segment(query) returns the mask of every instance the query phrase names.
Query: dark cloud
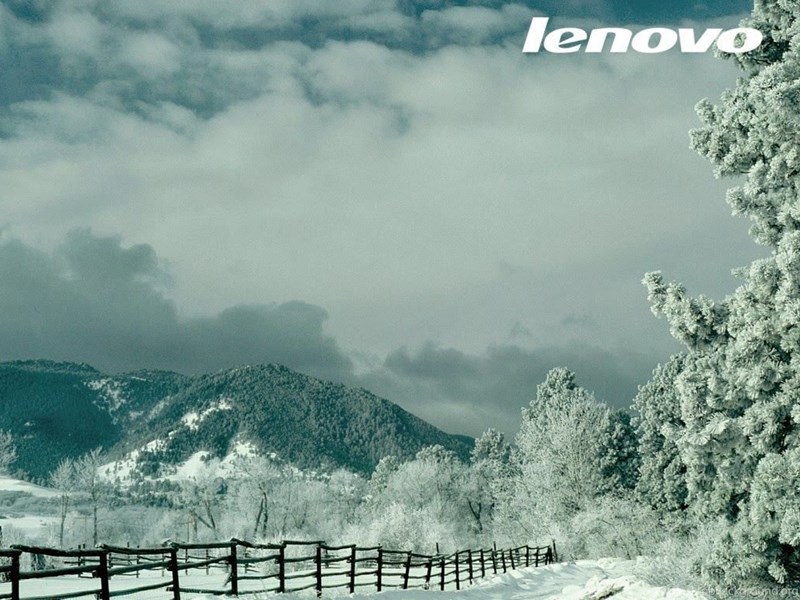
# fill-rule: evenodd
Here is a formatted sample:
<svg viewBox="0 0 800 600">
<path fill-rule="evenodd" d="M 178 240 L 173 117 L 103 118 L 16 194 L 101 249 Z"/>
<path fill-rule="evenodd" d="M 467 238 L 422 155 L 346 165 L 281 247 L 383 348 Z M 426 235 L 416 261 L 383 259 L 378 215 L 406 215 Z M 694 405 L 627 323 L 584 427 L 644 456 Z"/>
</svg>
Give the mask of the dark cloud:
<svg viewBox="0 0 800 600">
<path fill-rule="evenodd" d="M 322 332 L 327 313 L 319 307 L 299 302 L 231 307 L 212 317 L 181 318 L 176 306 L 163 292 L 169 279 L 152 247 L 145 245 L 124 246 L 120 237 L 98 237 L 87 229 L 73 230 L 53 253 L 46 253 L 9 238 L 0 244 L 0 356 L 5 359 L 41 357 L 86 362 L 102 369 L 117 371 L 145 368 L 171 369 L 189 373 L 206 372 L 245 363 L 278 363 L 322 377 L 345 379 L 351 371 L 350 360 L 341 352 L 335 341 Z"/>
<path fill-rule="evenodd" d="M 252 0 L 238 0 L 234 5 L 206 0 L 167 2 L 157 0 L 94 2 L 63 0 L 56 2 L 25 2 L 6 0 L 0 7 L 0 107 L 27 100 L 45 100 L 56 92 L 88 97 L 146 115 L 150 108 L 169 101 L 209 118 L 239 101 L 255 98 L 273 87 L 270 71 L 255 63 L 252 55 L 285 44 L 317 49 L 334 42 L 371 42 L 390 49 L 424 54 L 454 45 L 521 46 L 532 15 L 545 14 L 561 19 L 593 19 L 615 24 L 656 22 L 661 24 L 745 13 L 751 9 L 749 0 L 712 0 L 702 3 L 686 0 L 675 2 L 607 0 L 452 0 L 448 1 L 406 0 L 350 0 L 331 3 L 309 0 L 275 3 Z M 231 60 L 236 54 L 245 57 L 244 61 Z"/>
<path fill-rule="evenodd" d="M 480 355 L 471 355 L 452 348 L 440 348 L 428 343 L 415 352 L 403 349 L 390 353 L 382 367 L 362 377 L 363 385 L 399 403 L 413 412 L 452 431 L 478 435 L 490 425 L 512 434 L 519 428 L 521 407 L 528 405 L 535 394 L 536 386 L 544 380 L 547 372 L 554 367 L 564 366 L 576 372 L 579 383 L 596 394 L 598 399 L 618 408 L 628 408 L 640 384 L 644 383 L 658 358 L 626 350 L 613 351 L 584 345 L 527 349 L 512 345 L 493 346 Z"/>
</svg>

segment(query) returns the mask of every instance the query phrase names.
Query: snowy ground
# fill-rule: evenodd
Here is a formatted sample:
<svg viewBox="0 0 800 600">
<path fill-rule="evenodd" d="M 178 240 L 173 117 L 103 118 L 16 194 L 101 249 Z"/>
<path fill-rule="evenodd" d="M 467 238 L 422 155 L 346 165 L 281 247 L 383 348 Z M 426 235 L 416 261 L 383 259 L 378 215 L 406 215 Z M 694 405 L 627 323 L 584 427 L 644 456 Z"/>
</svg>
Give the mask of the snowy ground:
<svg viewBox="0 0 800 600">
<path fill-rule="evenodd" d="M 558 564 L 537 568 L 531 567 L 500 575 L 488 577 L 472 586 L 458 591 L 395 590 L 378 593 L 365 591 L 356 595 L 365 600 L 423 600 L 456 598 L 470 600 L 599 600 L 612 597 L 616 600 L 707 600 L 707 596 L 698 592 L 679 589 L 669 589 L 648 585 L 632 574 L 636 562 L 607 559 L 598 561 L 582 561 Z M 342 597 L 348 595 L 344 592 L 326 591 L 324 597 Z M 188 595 L 191 600 L 212 600 L 212 596 Z M 298 597 L 313 596 L 313 591 L 299 592 Z M 279 596 L 276 594 L 263 594 L 263 598 Z"/>
<path fill-rule="evenodd" d="M 430 600 L 434 598 L 476 600 L 601 600 L 609 597 L 615 600 L 707 600 L 707 596 L 698 592 L 650 586 L 633 575 L 634 561 L 599 560 L 557 564 L 538 568 L 531 567 L 500 575 L 488 577 L 472 586 L 458 591 L 394 590 L 377 593 L 366 588 L 355 597 L 366 600 Z M 72 577 L 46 581 L 26 581 L 22 583 L 22 597 L 97 589 L 97 580 Z M 200 574 L 184 579 L 184 585 L 201 588 L 226 588 L 224 573 L 212 574 L 206 577 Z M 168 581 L 155 574 L 150 578 L 112 578 L 112 591 L 136 586 Z M 129 596 L 138 600 L 166 600 L 173 595 L 162 589 L 133 594 Z M 186 600 L 212 600 L 219 596 L 185 593 L 181 596 Z M 345 591 L 326 590 L 323 597 L 342 598 L 349 595 Z M 264 593 L 242 597 L 258 598 L 287 598 L 287 595 L 268 594 Z M 303 592 L 293 593 L 289 597 L 308 598 L 315 597 L 312 589 Z"/>
<path fill-rule="evenodd" d="M 47 488 L 14 478 L 0 475 L 0 492 L 15 492 L 29 494 L 34 497 L 49 498 L 57 497 L 57 492 Z"/>
<path fill-rule="evenodd" d="M 430 600 L 432 593 L 437 598 L 454 598 L 472 600 L 598 600 L 611 597 L 615 600 L 707 600 L 707 596 L 697 592 L 675 589 L 660 588 L 648 585 L 631 574 L 635 563 L 631 561 L 603 560 L 555 564 L 545 567 L 520 569 L 511 573 L 486 578 L 471 587 L 457 591 L 434 592 L 421 590 L 407 591 L 392 591 L 379 594 L 369 593 L 358 597 L 386 600 Z"/>
<path fill-rule="evenodd" d="M 40 538 L 46 530 L 57 522 L 56 517 L 52 515 L 53 509 L 50 505 L 57 495 L 55 491 L 30 483 L 6 476 L 0 476 L 0 525 L 6 535 L 4 541 L 13 543 L 18 541 L 12 531 L 33 538 Z"/>
</svg>

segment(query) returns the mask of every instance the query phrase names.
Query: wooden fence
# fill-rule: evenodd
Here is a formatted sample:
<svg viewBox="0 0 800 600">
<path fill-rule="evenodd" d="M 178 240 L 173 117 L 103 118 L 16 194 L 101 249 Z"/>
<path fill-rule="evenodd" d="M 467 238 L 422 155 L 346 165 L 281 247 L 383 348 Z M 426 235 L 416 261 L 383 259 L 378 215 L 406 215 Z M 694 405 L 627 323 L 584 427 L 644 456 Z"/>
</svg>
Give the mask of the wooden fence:
<svg viewBox="0 0 800 600">
<path fill-rule="evenodd" d="M 163 589 L 165 599 L 180 600 L 182 592 L 235 596 L 267 592 L 289 593 L 312 588 L 320 597 L 325 589 L 346 588 L 351 594 L 361 587 L 373 587 L 378 591 L 389 589 L 460 589 L 480 578 L 522 567 L 546 565 L 557 560 L 555 542 L 545 547 L 522 546 L 508 549 L 468 549 L 449 554 L 424 555 L 405 551 L 388 550 L 381 547 L 330 546 L 321 541 L 285 541 L 279 544 L 260 544 L 234 539 L 228 542 L 188 544 L 174 543 L 154 548 L 134 548 L 103 545 L 93 549 L 63 550 L 42 547 L 18 546 L 0 551 L 0 579 L 10 584 L 10 592 L 0 594 L 0 600 L 52 600 L 87 597 L 109 600 L 114 597 Z M 91 579 L 86 589 L 34 596 L 21 593 L 21 581 L 49 579 L 48 589 L 71 576 Z M 206 589 L 186 583 L 189 571 L 209 575 L 215 573 L 224 575 L 224 583 L 219 587 Z M 111 585 L 124 577 L 128 579 L 123 586 Z M 21 565 L 28 562 L 31 570 L 22 570 Z"/>
</svg>

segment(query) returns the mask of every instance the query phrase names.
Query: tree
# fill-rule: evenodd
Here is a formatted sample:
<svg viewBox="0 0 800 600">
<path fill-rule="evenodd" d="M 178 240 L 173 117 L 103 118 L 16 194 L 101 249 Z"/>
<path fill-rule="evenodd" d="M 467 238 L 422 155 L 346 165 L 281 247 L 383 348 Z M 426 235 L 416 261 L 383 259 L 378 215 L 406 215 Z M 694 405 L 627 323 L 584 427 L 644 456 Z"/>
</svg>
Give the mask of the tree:
<svg viewBox="0 0 800 600">
<path fill-rule="evenodd" d="M 108 487 L 103 480 L 100 473 L 102 449 L 98 447 L 79 458 L 75 464 L 75 480 L 80 491 L 89 501 L 92 513 L 92 542 L 95 547 L 98 543 L 98 512 L 101 504 L 107 496 Z"/>
<path fill-rule="evenodd" d="M 198 524 L 201 524 L 209 530 L 213 539 L 218 538 L 218 509 L 227 492 L 227 484 L 224 479 L 216 475 L 218 468 L 219 459 L 215 459 L 197 474 L 180 482 L 180 494 L 177 502 L 188 514 L 192 528 L 193 540 L 198 541 Z"/>
<path fill-rule="evenodd" d="M 634 423 L 637 428 L 641 463 L 636 490 L 639 497 L 646 503 L 662 513 L 684 511 L 687 507 L 686 467 L 680 455 L 678 439 L 685 426 L 681 416 L 681 411 L 675 387 L 676 378 L 683 368 L 683 357 L 677 354 L 665 364 L 656 368 L 650 381 L 639 389 L 634 405 L 638 415 Z"/>
<path fill-rule="evenodd" d="M 256 537 L 267 538 L 270 521 L 272 504 L 275 495 L 274 491 L 284 476 L 280 465 L 271 459 L 257 455 L 249 455 L 237 459 L 236 467 L 240 474 L 236 485 L 238 497 L 244 501 L 243 510 L 248 513 L 256 512 L 252 519 L 252 535 Z"/>
<path fill-rule="evenodd" d="M 776 495 L 800 487 L 800 467 L 797 458 L 800 437 L 800 199 L 800 5 L 794 0 L 759 0 L 746 26 L 758 27 L 766 37 L 760 49 L 736 57 L 745 74 L 716 107 L 705 101 L 698 104 L 698 113 L 705 125 L 692 133 L 692 146 L 714 164 L 718 175 L 746 176 L 745 184 L 730 190 L 727 198 L 735 213 L 751 218 L 751 236 L 771 252 L 738 273 L 744 282 L 722 302 L 689 297 L 682 285 L 665 283 L 660 273 L 647 274 L 645 281 L 654 313 L 668 319 L 673 335 L 687 346 L 682 368 L 675 378 L 675 401 L 680 410 L 675 432 L 669 434 L 685 467 L 687 503 L 694 518 L 708 522 L 721 518 L 731 526 L 720 534 L 720 548 L 736 546 L 734 558 L 721 551 L 718 560 L 708 565 L 722 584 L 735 584 L 743 577 L 770 575 L 781 583 L 797 577 L 800 560 L 800 500 L 794 494 Z"/>
<path fill-rule="evenodd" d="M 511 477 L 513 470 L 511 466 L 511 447 L 506 441 L 503 433 L 490 428 L 477 439 L 471 454 L 471 464 L 465 475 L 466 480 L 464 486 L 469 510 L 474 519 L 478 534 L 484 533 L 488 528 L 494 516 L 495 507 L 503 493 L 503 486 Z"/>
<path fill-rule="evenodd" d="M 604 476 L 604 471 L 609 468 L 608 459 L 610 454 L 606 444 L 611 424 L 609 408 L 596 401 L 590 393 L 576 384 L 574 373 L 564 368 L 556 368 L 548 373 L 544 382 L 538 386 L 536 398 L 523 411 L 522 425 L 516 439 L 521 461 L 521 497 L 529 507 L 534 521 L 545 515 L 555 521 L 566 521 L 582 509 L 589 500 L 609 490 L 609 483 Z"/>
<path fill-rule="evenodd" d="M 72 497 L 76 488 L 76 466 L 74 460 L 67 458 L 63 458 L 59 463 L 55 470 L 50 474 L 49 483 L 58 493 L 59 515 L 59 547 L 63 549 L 64 545 L 65 524 L 71 503 Z"/>
<path fill-rule="evenodd" d="M 17 457 L 16 448 L 12 434 L 6 431 L 0 431 L 0 474 L 9 475 L 11 465 L 15 462 Z"/>
</svg>

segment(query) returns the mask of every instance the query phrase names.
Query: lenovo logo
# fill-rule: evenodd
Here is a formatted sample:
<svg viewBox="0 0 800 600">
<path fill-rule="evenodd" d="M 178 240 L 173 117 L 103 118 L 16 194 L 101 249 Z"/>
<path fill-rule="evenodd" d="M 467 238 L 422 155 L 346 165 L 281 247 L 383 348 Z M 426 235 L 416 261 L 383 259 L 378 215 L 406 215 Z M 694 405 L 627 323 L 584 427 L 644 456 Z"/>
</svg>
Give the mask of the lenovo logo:
<svg viewBox="0 0 800 600">
<path fill-rule="evenodd" d="M 635 52 L 647 54 L 663 53 L 678 46 L 681 53 L 706 53 L 715 43 L 722 52 L 734 54 L 746 53 L 759 47 L 763 39 L 763 35 L 759 30 L 751 28 L 738 28 L 726 30 L 719 28 L 706 29 L 698 38 L 694 29 L 688 28 L 671 29 L 660 27 L 644 29 L 634 34 L 630 29 L 618 27 L 600 28 L 588 31 L 575 27 L 566 27 L 547 32 L 549 17 L 534 17 L 531 23 L 523 49 L 523 53 L 539 53 L 542 49 L 546 52 L 557 54 L 575 53 L 582 51 L 586 53 L 626 53 L 631 49 Z"/>
</svg>

